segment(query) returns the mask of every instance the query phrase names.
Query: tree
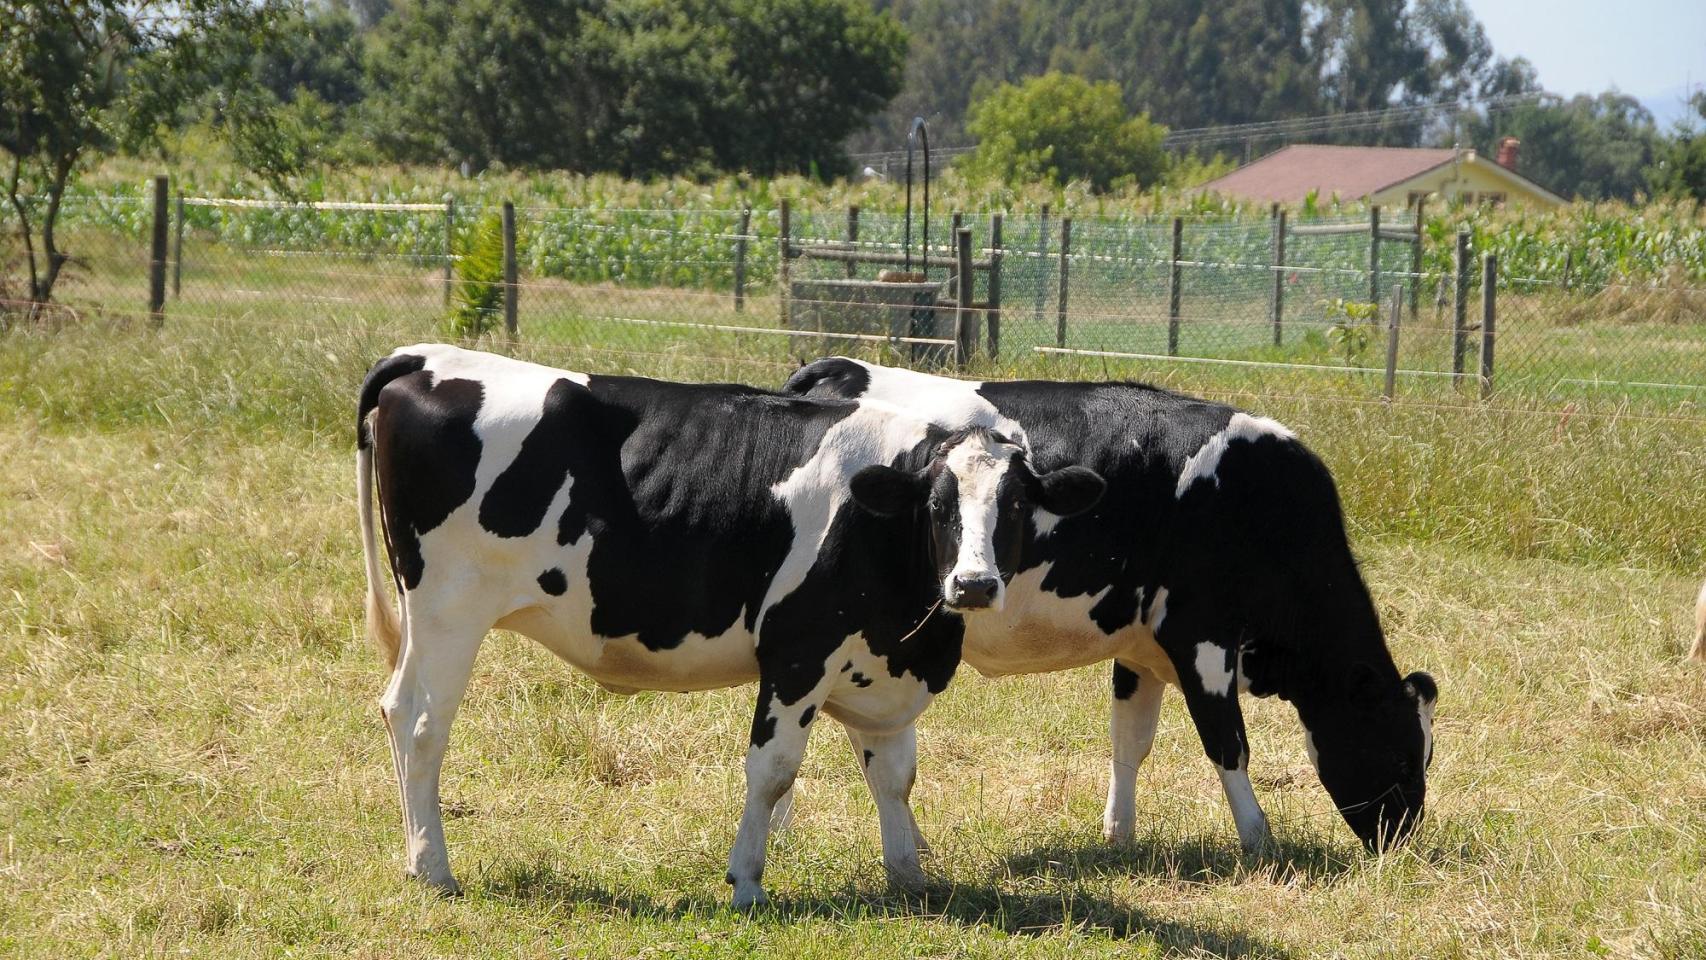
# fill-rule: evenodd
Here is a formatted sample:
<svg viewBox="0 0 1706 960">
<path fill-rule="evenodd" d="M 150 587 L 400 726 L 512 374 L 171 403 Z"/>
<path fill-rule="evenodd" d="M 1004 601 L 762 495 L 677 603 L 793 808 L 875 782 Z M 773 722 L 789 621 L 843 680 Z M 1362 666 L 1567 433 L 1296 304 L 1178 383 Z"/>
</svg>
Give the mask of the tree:
<svg viewBox="0 0 1706 960">
<path fill-rule="evenodd" d="M 1706 92 L 1696 92 L 1689 100 L 1699 119 L 1680 122 L 1670 137 L 1665 139 L 1658 148 L 1656 161 L 1649 171 L 1650 188 L 1658 195 L 1706 201 L 1706 130 L 1701 129 L 1700 122 L 1706 120 Z"/>
<path fill-rule="evenodd" d="M 1017 85 L 1004 84 L 972 107 L 968 129 L 978 140 L 978 148 L 964 161 L 972 173 L 1011 182 L 1041 180 L 1059 185 L 1072 181 L 1085 181 L 1101 192 L 1126 181 L 1146 185 L 1156 182 L 1166 168 L 1161 145 L 1167 130 L 1150 122 L 1147 115 L 1131 116 L 1125 109 L 1118 86 L 1112 82 L 1092 83 L 1076 76 L 1052 72 Z"/>
<path fill-rule="evenodd" d="M 1518 166 L 1520 173 L 1561 196 L 1588 199 L 1631 199 L 1647 185 L 1646 171 L 1653 162 L 1659 139 L 1652 115 L 1633 98 L 1611 91 L 1594 96 L 1581 94 L 1567 100 L 1548 94 L 1535 101 L 1500 107 L 1469 119 L 1470 142 L 1486 157 L 1496 156 L 1499 139 L 1513 135 L 1521 141 Z"/>
<path fill-rule="evenodd" d="M 215 42 L 258 42 L 278 11 L 267 2 L 231 0 L 0 0 L 0 149 L 7 157 L 6 188 L 27 260 L 29 313 L 33 318 L 50 299 L 68 258 L 54 232 L 66 188 L 91 157 L 150 142 L 186 97 L 185 81 L 200 76 Z M 232 90 L 242 86 L 243 76 L 226 77 Z"/>
</svg>

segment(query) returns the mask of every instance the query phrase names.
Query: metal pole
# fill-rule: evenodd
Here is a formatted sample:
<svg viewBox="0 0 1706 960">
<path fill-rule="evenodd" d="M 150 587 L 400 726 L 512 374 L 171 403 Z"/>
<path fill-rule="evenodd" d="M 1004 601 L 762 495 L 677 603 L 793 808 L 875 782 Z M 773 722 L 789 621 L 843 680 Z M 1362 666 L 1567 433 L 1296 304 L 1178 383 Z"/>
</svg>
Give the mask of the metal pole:
<svg viewBox="0 0 1706 960">
<path fill-rule="evenodd" d="M 1399 284 L 1394 291 L 1388 325 L 1388 337 L 1386 355 L 1385 376 L 1383 398 L 1389 401 L 1394 399 L 1399 346 L 1400 321 L 1403 304 L 1404 284 Z"/>
<path fill-rule="evenodd" d="M 956 228 L 957 276 L 957 302 L 954 327 L 955 349 L 954 357 L 956 368 L 963 368 L 969 360 L 976 334 L 972 308 L 974 281 L 971 266 L 971 233 L 970 228 Z"/>
<path fill-rule="evenodd" d="M 1043 327 L 1046 295 L 1047 265 L 1048 253 L 1047 249 L 1049 236 L 1048 227 L 1050 205 L 1042 204 L 1038 230 L 1038 246 L 1035 299 L 1034 303 L 1035 325 L 1039 330 Z"/>
<path fill-rule="evenodd" d="M 1273 206 L 1273 260 L 1274 264 L 1272 292 L 1271 313 L 1273 332 L 1273 341 L 1276 346 L 1281 345 L 1283 338 L 1282 334 L 1286 255 L 1285 246 L 1285 237 L 1287 226 L 1287 212 L 1276 202 Z"/>
<path fill-rule="evenodd" d="M 1452 362 L 1452 373 L 1460 378 L 1464 371 L 1464 362 L 1467 346 L 1467 315 L 1470 278 L 1470 231 L 1464 226 L 1458 232 L 1455 258 L 1454 327 Z"/>
<path fill-rule="evenodd" d="M 176 198 L 174 227 L 175 231 L 174 242 L 172 292 L 174 301 L 181 298 L 181 276 L 184 232 L 185 228 L 185 206 L 182 194 L 178 194 Z"/>
<path fill-rule="evenodd" d="M 780 325 L 784 328 L 789 327 L 790 271 L 790 227 L 791 207 L 789 199 L 781 199 L 779 207 L 779 252 L 778 275 L 778 294 L 780 318 Z"/>
<path fill-rule="evenodd" d="M 168 193 L 169 180 L 165 174 L 154 177 L 153 214 L 149 279 L 148 310 L 153 327 L 163 326 L 166 279 L 165 270 L 167 257 L 169 216 Z"/>
<path fill-rule="evenodd" d="M 1498 274 L 1498 255 L 1489 251 L 1484 260 L 1482 299 L 1483 303 L 1483 313 L 1481 327 L 1482 340 L 1481 357 L 1481 391 L 1483 400 L 1490 398 L 1493 388 L 1496 315 L 1496 293 Z"/>
<path fill-rule="evenodd" d="M 454 244 L 455 199 L 449 197 L 445 202 L 445 258 L 443 276 L 444 300 L 447 305 L 451 302 L 454 282 L 453 272 L 455 259 Z"/>
<path fill-rule="evenodd" d="M 745 305 L 745 287 L 746 281 L 748 236 L 750 228 L 751 211 L 749 207 L 743 207 L 741 214 L 736 242 L 734 277 L 734 309 L 738 312 L 743 312 Z"/>
<path fill-rule="evenodd" d="M 1182 217 L 1174 217 L 1172 227 L 1172 241 L 1168 290 L 1169 294 L 1169 319 L 1167 352 L 1168 356 L 1176 356 L 1178 352 L 1182 315 L 1182 270 L 1180 262 L 1182 258 L 1182 237 L 1183 221 Z"/>
<path fill-rule="evenodd" d="M 988 303 L 986 318 L 989 357 L 993 360 L 999 357 L 1001 293 L 1003 258 L 1003 214 L 993 213 L 990 220 L 991 240 L 991 252 L 988 285 Z"/>
<path fill-rule="evenodd" d="M 504 201 L 502 209 L 503 259 L 504 291 L 503 304 L 505 329 L 507 337 L 513 340 L 518 337 L 517 309 L 518 293 L 516 254 L 516 239 L 514 205 L 509 201 Z"/>
<path fill-rule="evenodd" d="M 1061 220 L 1061 245 L 1059 257 L 1059 274 L 1057 304 L 1057 347 L 1065 347 L 1068 304 L 1068 292 L 1070 246 L 1072 218 L 1064 216 Z"/>
<path fill-rule="evenodd" d="M 1370 208 L 1369 247 L 1369 286 L 1368 303 L 1379 304 L 1380 297 L 1380 207 L 1373 204 Z"/>
</svg>

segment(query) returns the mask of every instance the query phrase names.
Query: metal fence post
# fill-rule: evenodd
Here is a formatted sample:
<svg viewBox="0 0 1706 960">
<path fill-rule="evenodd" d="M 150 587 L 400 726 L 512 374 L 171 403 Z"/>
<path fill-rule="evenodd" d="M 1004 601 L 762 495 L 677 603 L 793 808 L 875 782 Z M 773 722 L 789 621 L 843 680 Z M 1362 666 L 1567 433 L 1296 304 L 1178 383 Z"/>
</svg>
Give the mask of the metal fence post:
<svg viewBox="0 0 1706 960">
<path fill-rule="evenodd" d="M 181 278 L 183 247 L 183 241 L 185 226 L 185 205 L 183 196 L 180 192 L 176 198 L 174 227 L 175 231 L 174 239 L 172 293 L 174 301 L 181 298 Z"/>
<path fill-rule="evenodd" d="M 740 218 L 735 254 L 734 277 L 734 309 L 738 312 L 744 312 L 748 238 L 750 227 L 751 211 L 750 207 L 743 207 Z"/>
<path fill-rule="evenodd" d="M 149 276 L 148 310 L 152 324 L 156 327 L 163 326 L 166 279 L 165 271 L 167 258 L 169 213 L 168 198 L 168 176 L 158 175 L 154 178 L 153 191 L 153 214 Z"/>
<path fill-rule="evenodd" d="M 790 201 L 784 197 L 779 204 L 779 240 L 778 293 L 780 326 L 786 329 L 789 325 L 790 267 L 790 220 L 791 212 Z"/>
<path fill-rule="evenodd" d="M 1003 214 L 994 212 L 991 216 L 990 227 L 991 234 L 990 245 L 991 250 L 988 285 L 988 304 L 986 314 L 988 353 L 992 361 L 999 357 L 1001 293 L 1003 258 Z"/>
<path fill-rule="evenodd" d="M 973 317 L 972 299 L 974 290 L 971 249 L 971 229 L 958 226 L 955 231 L 956 247 L 957 291 L 954 331 L 955 344 L 954 355 L 956 368 L 963 368 L 969 360 L 976 333 Z"/>
<path fill-rule="evenodd" d="M 1455 265 L 1452 371 L 1455 376 L 1461 377 L 1464 371 L 1464 363 L 1467 347 L 1467 316 L 1470 279 L 1470 231 L 1465 227 L 1461 227 L 1457 235 Z"/>
<path fill-rule="evenodd" d="M 506 335 L 512 340 L 518 338 L 517 308 L 518 293 L 516 251 L 515 215 L 513 202 L 505 201 L 502 206 L 503 270 L 504 283 L 503 300 L 504 320 Z"/>
<path fill-rule="evenodd" d="M 446 305 L 452 301 L 454 281 L 453 273 L 455 260 L 454 247 L 455 199 L 447 198 L 445 202 L 445 241 L 444 286 L 444 300 Z"/>
<path fill-rule="evenodd" d="M 850 249 L 856 249 L 859 236 L 859 228 L 860 208 L 856 205 L 849 205 L 847 213 L 847 239 Z M 852 279 L 856 278 L 856 262 L 850 258 L 845 266 L 847 279 Z"/>
<path fill-rule="evenodd" d="M 1183 217 L 1174 217 L 1172 225 L 1172 240 L 1168 289 L 1169 293 L 1168 336 L 1167 352 L 1169 356 L 1177 355 L 1180 335 L 1182 300 L 1182 270 L 1181 266 Z"/>
<path fill-rule="evenodd" d="M 1287 212 L 1276 202 L 1273 206 L 1273 266 L 1271 313 L 1274 346 L 1281 345 L 1283 340 L 1282 334 L 1284 287 L 1286 255 L 1285 246 L 1285 236 L 1287 224 Z"/>
<path fill-rule="evenodd" d="M 1369 242 L 1369 288 L 1368 302 L 1375 304 L 1380 303 L 1380 206 L 1371 204 L 1370 211 Z"/>
<path fill-rule="evenodd" d="M 1048 228 L 1050 205 L 1045 203 L 1041 208 L 1038 233 L 1037 269 L 1035 273 L 1037 286 L 1035 293 L 1035 325 L 1039 330 L 1043 327 L 1046 295 L 1046 283 L 1048 272 L 1048 245 L 1049 233 Z"/>
<path fill-rule="evenodd" d="M 1068 304 L 1070 248 L 1072 218 L 1064 216 L 1061 220 L 1061 245 L 1059 257 L 1059 274 L 1057 304 L 1057 347 L 1065 348 Z"/>
<path fill-rule="evenodd" d="M 1498 274 L 1498 254 L 1489 251 L 1485 257 L 1483 272 L 1483 287 L 1482 291 L 1483 311 L 1481 326 L 1482 343 L 1481 350 L 1481 394 L 1483 399 L 1490 399 L 1493 388 L 1496 315 L 1496 293 Z"/>
<path fill-rule="evenodd" d="M 1403 304 L 1404 286 L 1401 282 L 1394 290 L 1388 325 L 1388 336 L 1386 352 L 1385 375 L 1383 397 L 1390 402 L 1395 396 L 1396 373 L 1399 348 L 1400 322 Z"/>
</svg>

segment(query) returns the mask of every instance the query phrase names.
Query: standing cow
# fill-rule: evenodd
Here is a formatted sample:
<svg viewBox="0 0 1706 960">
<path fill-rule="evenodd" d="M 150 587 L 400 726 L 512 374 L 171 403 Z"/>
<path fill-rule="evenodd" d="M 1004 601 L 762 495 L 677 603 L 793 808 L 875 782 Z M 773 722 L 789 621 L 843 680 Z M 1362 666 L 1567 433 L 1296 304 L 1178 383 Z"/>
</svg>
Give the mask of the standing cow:
<svg viewBox="0 0 1706 960">
<path fill-rule="evenodd" d="M 1179 686 L 1209 758 L 1217 767 L 1243 846 L 1255 849 L 1270 835 L 1247 774 L 1248 748 L 1237 694 L 1277 695 L 1297 708 L 1311 762 L 1348 824 L 1371 849 L 1402 840 L 1422 817 L 1437 687 L 1425 672 L 1401 677 L 1385 645 L 1379 619 L 1348 546 L 1336 490 L 1326 467 L 1283 425 L 1221 405 L 1130 383 L 964 382 L 842 358 L 806 364 L 789 379 L 786 390 L 801 395 L 877 399 L 905 407 L 947 429 L 983 426 L 1028 439 L 1036 467 L 1080 462 L 1104 476 L 1109 490 L 1095 510 L 1069 520 L 1037 508 L 1023 542 L 1017 575 L 1005 586 L 1005 614 L 967 622 L 963 658 L 985 676 L 1053 671 L 1114 659 L 1111 780 L 1104 824 L 1106 837 L 1121 842 L 1133 835 L 1135 772 L 1151 749 L 1165 683 Z"/>
<path fill-rule="evenodd" d="M 759 681 L 747 766 L 747 794 L 727 873 L 737 908 L 763 901 L 761 874 L 774 804 L 793 783 L 814 718 L 824 712 L 848 727 L 878 809 L 885 866 L 901 885 L 922 881 L 909 798 L 915 764 L 914 720 L 949 681 L 959 659 L 964 623 L 953 611 L 979 607 L 991 583 L 1011 575 L 1016 557 L 1000 548 L 1036 506 L 1070 515 L 1095 504 L 1102 481 L 1081 467 L 1035 475 L 1020 445 L 987 431 L 944 433 L 877 401 L 803 400 L 739 386 L 671 384 L 637 378 L 588 376 L 440 344 L 401 349 L 372 367 L 362 387 L 358 410 L 358 490 L 367 579 L 367 628 L 393 667 L 381 704 L 402 793 L 408 873 L 449 893 L 457 890 L 445 845 L 437 785 L 449 731 L 484 635 L 495 626 L 526 634 L 613 691 L 712 689 Z M 930 523 L 891 504 L 894 470 L 929 478 Z M 374 479 L 401 612 L 380 596 L 382 573 L 373 531 Z M 951 545 L 928 535 L 945 524 L 966 532 Z"/>
</svg>

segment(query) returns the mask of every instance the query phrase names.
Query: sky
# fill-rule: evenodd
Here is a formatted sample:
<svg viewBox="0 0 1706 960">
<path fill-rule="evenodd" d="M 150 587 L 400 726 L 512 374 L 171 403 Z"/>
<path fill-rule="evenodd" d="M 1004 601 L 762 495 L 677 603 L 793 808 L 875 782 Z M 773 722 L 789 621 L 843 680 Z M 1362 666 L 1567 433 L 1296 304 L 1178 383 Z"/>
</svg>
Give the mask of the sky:
<svg viewBox="0 0 1706 960">
<path fill-rule="evenodd" d="M 1684 90 L 1706 86 L 1706 0 L 1468 0 L 1468 5 L 1482 23 L 1497 54 L 1506 57 L 1524 56 L 1534 65 L 1543 88 L 1566 95 L 1600 92 L 1613 87 L 1642 101 L 1664 126 L 1683 115 Z"/>
</svg>

